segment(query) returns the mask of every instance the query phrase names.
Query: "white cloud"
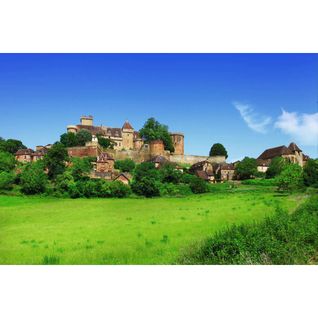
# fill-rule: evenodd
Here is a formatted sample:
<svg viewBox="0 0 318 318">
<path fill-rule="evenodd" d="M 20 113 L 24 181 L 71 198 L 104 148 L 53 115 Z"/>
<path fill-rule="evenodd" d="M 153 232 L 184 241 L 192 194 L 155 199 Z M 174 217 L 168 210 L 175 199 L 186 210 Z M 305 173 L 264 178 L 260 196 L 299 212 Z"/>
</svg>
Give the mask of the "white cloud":
<svg viewBox="0 0 318 318">
<path fill-rule="evenodd" d="M 282 114 L 278 118 L 275 124 L 275 127 L 280 129 L 284 133 L 291 136 L 296 141 L 306 146 L 318 146 L 318 113 L 308 114 L 299 114 L 295 112 L 288 112 L 282 109 Z"/>
<path fill-rule="evenodd" d="M 232 103 L 234 104 L 235 108 L 239 111 L 241 116 L 248 126 L 251 129 L 257 132 L 262 133 L 266 133 L 267 131 L 267 127 L 271 122 L 271 118 L 267 116 L 260 116 L 259 114 L 255 113 L 253 109 L 250 105 L 237 102 Z"/>
</svg>

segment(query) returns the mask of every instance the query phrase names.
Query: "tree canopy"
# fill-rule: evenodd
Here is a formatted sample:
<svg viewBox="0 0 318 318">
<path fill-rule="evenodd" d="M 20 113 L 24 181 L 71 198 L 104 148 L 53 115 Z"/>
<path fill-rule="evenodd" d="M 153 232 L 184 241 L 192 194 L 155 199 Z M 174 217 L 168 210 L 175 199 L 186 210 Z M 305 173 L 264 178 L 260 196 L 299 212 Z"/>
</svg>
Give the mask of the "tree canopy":
<svg viewBox="0 0 318 318">
<path fill-rule="evenodd" d="M 65 147 L 62 143 L 58 142 L 57 141 L 48 151 L 44 158 L 44 161 L 45 165 L 48 169 L 48 175 L 50 179 L 54 179 L 58 176 L 56 175 L 62 174 L 65 170 L 65 165 L 69 158 L 68 157 L 68 153 Z"/>
<path fill-rule="evenodd" d="M 247 157 L 244 158 L 244 159 L 237 164 L 235 168 L 237 177 L 242 180 L 247 179 L 249 179 L 254 176 L 257 172 L 257 163 L 256 159 Z"/>
<path fill-rule="evenodd" d="M 14 154 L 20 149 L 26 149 L 26 147 L 22 142 L 22 141 L 14 139 L 8 139 L 6 140 L 0 137 L 0 151 L 8 152 L 12 154 Z"/>
<path fill-rule="evenodd" d="M 287 164 L 286 160 L 284 158 L 280 157 L 276 157 L 272 159 L 266 172 L 266 178 L 273 178 L 279 175 Z"/>
<path fill-rule="evenodd" d="M 311 159 L 310 158 L 306 164 L 305 164 L 303 173 L 304 175 L 304 182 L 306 186 L 312 186 L 318 188 L 318 160 Z"/>
<path fill-rule="evenodd" d="M 3 171 L 9 172 L 10 171 L 14 169 L 16 162 L 15 158 L 11 153 L 7 152 L 0 151 L 0 172 Z"/>
<path fill-rule="evenodd" d="M 72 147 L 81 146 L 85 146 L 86 142 L 88 142 L 92 140 L 92 135 L 88 130 L 82 129 L 76 134 L 72 132 L 65 133 L 60 136 L 60 143 L 61 143 L 66 147 Z"/>
<path fill-rule="evenodd" d="M 303 174 L 302 168 L 297 164 L 289 164 L 284 167 L 284 168 L 281 173 L 277 178 L 278 189 L 280 190 L 287 191 L 292 191 L 296 190 L 300 188 L 304 185 Z"/>
<path fill-rule="evenodd" d="M 170 152 L 174 152 L 174 148 L 172 140 L 168 130 L 168 126 L 161 124 L 153 118 L 149 118 L 146 122 L 143 127 L 140 131 L 140 136 L 145 139 L 146 142 L 150 142 L 156 140 L 162 140 L 164 144 L 165 150 L 169 150 Z"/>
<path fill-rule="evenodd" d="M 225 156 L 225 158 L 228 158 L 228 154 L 225 148 L 222 144 L 218 143 L 216 143 L 211 147 L 210 151 L 209 156 Z"/>
<path fill-rule="evenodd" d="M 109 138 L 102 137 L 101 135 L 97 135 L 98 143 L 102 148 L 109 149 L 114 149 L 115 143 L 114 141 L 113 141 Z"/>
</svg>

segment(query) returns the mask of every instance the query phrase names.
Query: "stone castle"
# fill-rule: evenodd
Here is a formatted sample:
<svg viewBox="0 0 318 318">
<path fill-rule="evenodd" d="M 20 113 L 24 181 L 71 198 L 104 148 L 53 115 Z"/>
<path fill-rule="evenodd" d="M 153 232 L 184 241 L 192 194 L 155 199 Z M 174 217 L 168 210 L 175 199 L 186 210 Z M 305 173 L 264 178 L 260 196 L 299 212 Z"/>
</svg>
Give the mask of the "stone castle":
<svg viewBox="0 0 318 318">
<path fill-rule="evenodd" d="M 90 131 L 93 137 L 92 144 L 97 143 L 97 135 L 102 137 L 107 138 L 114 142 L 114 149 L 122 151 L 125 150 L 133 150 L 138 151 L 142 149 L 145 144 L 138 131 L 135 131 L 131 124 L 127 120 L 121 128 L 114 128 L 103 126 L 93 126 L 93 116 L 82 116 L 80 119 L 80 124 L 76 125 L 71 125 L 67 126 L 67 132 L 77 133 L 79 130 L 84 129 Z M 176 155 L 184 155 L 184 133 L 170 133 L 173 143 L 175 150 L 173 154 Z M 159 146 L 155 146 L 155 143 L 151 143 L 149 147 L 161 147 Z"/>
</svg>

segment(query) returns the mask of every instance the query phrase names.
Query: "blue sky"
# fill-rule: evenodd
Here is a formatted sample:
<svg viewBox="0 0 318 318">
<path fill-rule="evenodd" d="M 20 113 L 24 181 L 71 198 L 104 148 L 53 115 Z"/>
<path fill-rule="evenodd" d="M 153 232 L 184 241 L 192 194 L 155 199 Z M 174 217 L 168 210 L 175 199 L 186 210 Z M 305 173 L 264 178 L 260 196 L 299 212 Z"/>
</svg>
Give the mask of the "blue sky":
<svg viewBox="0 0 318 318">
<path fill-rule="evenodd" d="M 264 149 L 289 143 L 294 140 L 309 156 L 317 157 L 318 127 L 317 93 L 318 89 L 318 55 L 310 54 L 0 54 L 0 109 L 2 117 L 0 123 L 0 137 L 21 139 L 28 147 L 55 142 L 70 124 L 78 124 L 80 115 L 89 114 L 94 116 L 95 124 L 113 127 L 121 127 L 125 120 L 129 120 L 135 129 L 140 129 L 147 118 L 152 117 L 168 125 L 171 131 L 182 131 L 185 135 L 185 153 L 190 154 L 207 155 L 212 144 L 216 142 L 223 143 L 228 150 L 230 162 L 246 156 L 257 157 Z"/>
</svg>

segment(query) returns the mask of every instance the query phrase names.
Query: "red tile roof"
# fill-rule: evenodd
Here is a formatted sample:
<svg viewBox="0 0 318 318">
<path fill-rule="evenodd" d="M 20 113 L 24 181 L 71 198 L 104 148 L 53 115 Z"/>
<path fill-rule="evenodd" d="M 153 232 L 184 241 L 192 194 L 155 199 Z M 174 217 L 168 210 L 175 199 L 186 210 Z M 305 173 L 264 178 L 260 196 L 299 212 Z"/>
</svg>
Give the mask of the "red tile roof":
<svg viewBox="0 0 318 318">
<path fill-rule="evenodd" d="M 134 130 L 133 129 L 133 128 L 129 122 L 127 121 L 126 121 L 123 126 L 122 129 Z"/>
</svg>

